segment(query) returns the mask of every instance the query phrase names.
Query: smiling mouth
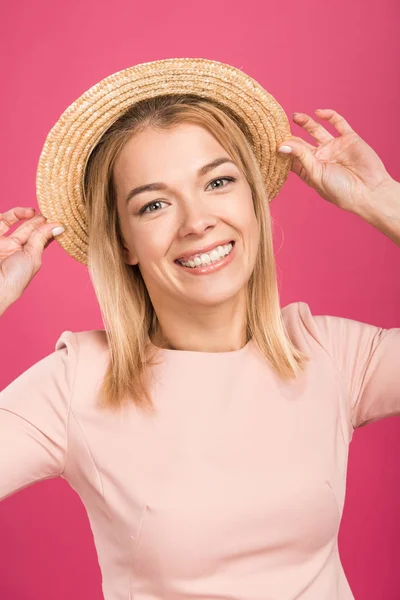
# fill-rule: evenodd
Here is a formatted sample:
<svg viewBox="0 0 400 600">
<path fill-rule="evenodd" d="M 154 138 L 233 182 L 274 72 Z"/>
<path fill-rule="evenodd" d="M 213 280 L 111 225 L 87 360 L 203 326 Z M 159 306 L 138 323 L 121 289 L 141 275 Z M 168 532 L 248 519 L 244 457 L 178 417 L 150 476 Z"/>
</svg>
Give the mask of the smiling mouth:
<svg viewBox="0 0 400 600">
<path fill-rule="evenodd" d="M 177 265 L 192 269 L 198 269 L 206 267 L 213 264 L 222 262 L 226 257 L 230 255 L 236 242 L 232 241 L 222 246 L 218 246 L 209 252 L 195 255 L 190 260 L 177 259 L 174 261 Z"/>
</svg>

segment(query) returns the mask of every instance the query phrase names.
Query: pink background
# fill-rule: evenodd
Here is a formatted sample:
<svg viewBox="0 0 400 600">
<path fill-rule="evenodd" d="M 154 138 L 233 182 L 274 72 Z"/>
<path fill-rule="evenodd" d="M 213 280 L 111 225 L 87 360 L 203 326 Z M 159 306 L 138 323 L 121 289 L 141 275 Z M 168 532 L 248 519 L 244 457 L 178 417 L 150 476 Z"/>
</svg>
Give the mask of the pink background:
<svg viewBox="0 0 400 600">
<path fill-rule="evenodd" d="M 169 57 L 202 57 L 230 63 L 251 75 L 279 100 L 288 115 L 295 111 L 311 113 L 317 108 L 335 108 L 379 154 L 390 174 L 400 181 L 398 140 L 400 7 L 398 0 L 317 2 L 311 1 L 228 2 L 175 0 L 138 3 L 117 1 L 72 0 L 62 3 L 46 1 L 19 1 L 0 8 L 0 44 L 2 92 L 0 100 L 2 185 L 0 212 L 16 206 L 37 206 L 35 195 L 35 168 L 46 135 L 62 111 L 83 92 L 105 76 L 137 63 Z M 279 196 L 272 203 L 282 305 L 301 300 L 309 303 L 313 313 L 343 316 L 386 327 L 400 327 L 400 248 L 360 219 L 327 203 L 292 173 Z M 61 479 L 42 481 L 0 503 L 0 598 L 4 600 L 98 600 L 102 597 L 100 572 L 87 515 L 78 495 Z M 400 465 L 400 419 L 394 416 L 357 431 L 350 447 L 347 494 L 339 541 L 343 565 L 356 600 L 394 600 L 400 597 Z M 2 317 L 0 390 L 39 359 L 53 351 L 55 342 L 63 329 L 77 331 L 104 327 L 86 268 L 72 259 L 54 241 L 43 256 L 43 266 L 21 298 Z M 310 138 L 292 122 L 292 132 Z"/>
</svg>

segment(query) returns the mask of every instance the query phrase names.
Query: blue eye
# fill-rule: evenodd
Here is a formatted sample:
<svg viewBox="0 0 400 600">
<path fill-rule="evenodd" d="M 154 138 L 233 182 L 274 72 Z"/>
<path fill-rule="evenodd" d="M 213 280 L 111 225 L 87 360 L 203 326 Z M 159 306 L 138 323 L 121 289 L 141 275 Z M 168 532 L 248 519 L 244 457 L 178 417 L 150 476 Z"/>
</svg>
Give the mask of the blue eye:
<svg viewBox="0 0 400 600">
<path fill-rule="evenodd" d="M 230 182 L 234 182 L 235 180 L 235 178 L 231 177 L 222 177 L 212 180 L 209 185 L 218 181 L 225 181 L 223 180 Z M 217 186 L 220 187 L 226 187 L 225 185 L 223 186 Z M 216 189 L 215 187 L 214 189 Z"/>
<path fill-rule="evenodd" d="M 162 201 L 156 200 L 157 201 L 153 201 L 144 206 L 139 212 L 139 214 L 142 214 L 146 212 L 156 212 L 158 211 L 150 210 L 146 210 L 154 205 L 163 203 Z"/>
<path fill-rule="evenodd" d="M 147 210 L 149 209 L 153 206 L 155 205 L 164 203 L 163 201 L 157 200 L 149 203 L 142 208 L 139 212 L 139 214 L 142 214 L 152 212 L 158 212 L 158 210 Z M 219 181 L 227 181 L 228 183 L 236 181 L 237 180 L 233 177 L 221 177 L 213 180 L 208 184 L 210 185 Z M 226 187 L 226 185 L 222 185 L 224 186 L 217 186 L 220 187 Z M 215 189 L 219 189 L 217 188 L 212 188 Z"/>
</svg>

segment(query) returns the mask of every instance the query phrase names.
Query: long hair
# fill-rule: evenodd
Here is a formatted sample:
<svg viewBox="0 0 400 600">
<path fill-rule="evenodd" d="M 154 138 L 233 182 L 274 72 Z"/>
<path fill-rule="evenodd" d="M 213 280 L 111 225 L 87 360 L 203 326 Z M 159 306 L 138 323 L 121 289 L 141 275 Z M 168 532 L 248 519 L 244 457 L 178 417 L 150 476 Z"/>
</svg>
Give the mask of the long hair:
<svg viewBox="0 0 400 600">
<path fill-rule="evenodd" d="M 150 126 L 162 130 L 168 130 L 184 123 L 196 124 L 208 130 L 223 147 L 245 176 L 251 189 L 255 214 L 260 228 L 260 240 L 254 268 L 247 285 L 247 298 L 246 329 L 248 339 L 252 338 L 261 353 L 279 375 L 284 380 L 298 378 L 309 357 L 294 346 L 287 333 L 282 319 L 273 246 L 270 208 L 261 172 L 252 148 L 251 135 L 244 121 L 235 113 L 213 101 L 190 94 L 159 95 L 134 104 L 106 131 L 91 153 L 85 170 L 84 193 L 87 209 L 89 238 L 88 249 L 88 269 L 100 307 L 110 352 L 110 360 L 100 390 L 100 408 L 118 410 L 123 404 L 132 402 L 140 408 L 154 410 L 148 386 L 149 367 L 155 364 L 157 351 L 150 352 L 146 343 L 148 339 L 158 336 L 160 329 L 158 320 L 138 266 L 125 264 L 123 242 L 117 209 L 113 169 L 116 160 L 128 139 Z"/>
</svg>

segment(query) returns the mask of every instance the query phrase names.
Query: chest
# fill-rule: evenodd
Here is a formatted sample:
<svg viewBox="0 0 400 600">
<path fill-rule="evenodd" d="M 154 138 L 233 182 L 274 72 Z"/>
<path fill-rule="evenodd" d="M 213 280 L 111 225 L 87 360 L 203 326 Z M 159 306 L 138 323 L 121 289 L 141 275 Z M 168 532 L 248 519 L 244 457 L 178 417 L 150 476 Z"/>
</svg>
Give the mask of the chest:
<svg viewBox="0 0 400 600">
<path fill-rule="evenodd" d="M 132 409 L 112 424 L 99 421 L 86 424 L 88 440 L 92 431 L 102 429 L 101 444 L 93 444 L 94 461 L 99 465 L 105 499 L 121 532 L 131 532 L 135 542 L 133 552 L 136 564 L 150 576 L 165 570 L 178 576 L 199 576 L 206 570 L 212 572 L 221 561 L 235 562 L 235 558 L 249 556 L 265 570 L 267 561 L 276 560 L 276 552 L 286 548 L 286 560 L 305 560 L 336 537 L 341 514 L 337 499 L 345 491 L 338 488 L 338 482 L 342 482 L 346 456 L 340 430 L 337 388 L 333 377 L 321 373 L 324 385 L 320 387 L 318 374 L 310 374 L 308 378 L 292 385 L 281 385 L 268 371 L 215 377 L 204 373 L 190 385 L 176 373 L 168 373 L 152 391 L 157 410 L 156 415 L 146 415 Z"/>
</svg>

